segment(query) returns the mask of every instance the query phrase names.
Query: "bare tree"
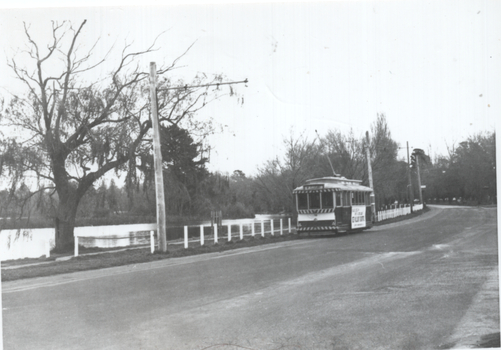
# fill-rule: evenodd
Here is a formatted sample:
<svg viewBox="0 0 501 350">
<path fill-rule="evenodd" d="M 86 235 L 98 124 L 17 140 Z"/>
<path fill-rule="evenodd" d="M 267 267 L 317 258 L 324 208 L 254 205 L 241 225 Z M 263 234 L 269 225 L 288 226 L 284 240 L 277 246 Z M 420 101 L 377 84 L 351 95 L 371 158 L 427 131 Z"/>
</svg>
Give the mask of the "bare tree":
<svg viewBox="0 0 501 350">
<path fill-rule="evenodd" d="M 347 178 L 354 179 L 361 179 L 364 173 L 364 165 L 363 140 L 359 139 L 356 139 L 352 129 L 347 135 L 335 130 L 330 130 L 321 143 L 325 150 L 326 156 L 330 158 L 335 171 Z"/>
<path fill-rule="evenodd" d="M 318 150 L 314 142 L 310 142 L 302 133 L 298 138 L 291 132 L 290 136 L 283 139 L 283 143 L 285 148 L 285 154 L 282 159 L 277 158 L 270 161 L 266 162 L 263 168 L 259 169 L 259 174 L 256 179 L 260 189 L 264 194 L 261 198 L 267 198 L 269 209 L 275 211 L 285 209 L 289 211 L 293 211 L 294 205 L 292 191 L 313 176 L 316 166 Z"/>
<path fill-rule="evenodd" d="M 86 21 L 83 21 L 76 29 L 69 23 L 52 22 L 52 38 L 47 46 L 40 45 L 32 37 L 28 26 L 24 26 L 28 47 L 26 53 L 31 63 L 28 67 L 21 66 L 16 58 L 11 59 L 9 64 L 16 76 L 26 86 L 26 94 L 22 96 L 13 96 L 3 109 L 2 116 L 5 126 L 22 130 L 24 137 L 3 135 L 0 147 L 0 174 L 8 177 L 13 189 L 27 175 L 34 174 L 40 191 L 51 188 L 58 201 L 55 217 L 56 227 L 56 249 L 67 249 L 73 244 L 73 232 L 78 205 L 83 196 L 96 180 L 112 170 L 119 172 L 127 172 L 127 183 L 131 184 L 137 181 L 143 155 L 151 149 L 151 123 L 148 97 L 149 91 L 147 70 L 142 70 L 137 62 L 138 58 L 156 50 L 155 42 L 142 51 L 131 51 L 131 45 L 125 45 L 114 69 L 107 75 L 88 83 L 86 77 L 106 60 L 108 55 L 94 63 L 92 59 L 94 46 L 84 54 L 80 53 L 79 40 Z M 223 90 L 206 85 L 213 82 L 222 82 L 222 75 L 207 78 L 203 75 L 195 77 L 188 85 L 182 81 L 172 81 L 167 75 L 186 52 L 169 64 L 158 69 L 159 82 L 158 103 L 161 123 L 168 124 L 186 123 L 199 131 L 206 130 L 211 124 L 198 123 L 194 118 L 195 113 L 211 101 L 225 94 Z M 174 86 L 186 86 L 182 89 L 168 89 Z"/>
</svg>

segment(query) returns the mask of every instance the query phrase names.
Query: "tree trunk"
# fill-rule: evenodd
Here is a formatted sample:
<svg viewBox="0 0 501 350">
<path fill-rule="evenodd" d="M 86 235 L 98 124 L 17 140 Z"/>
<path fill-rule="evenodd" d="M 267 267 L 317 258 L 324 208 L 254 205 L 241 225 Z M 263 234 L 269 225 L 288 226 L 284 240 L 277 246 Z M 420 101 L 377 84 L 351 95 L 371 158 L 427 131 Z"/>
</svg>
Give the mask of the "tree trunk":
<svg viewBox="0 0 501 350">
<path fill-rule="evenodd" d="M 72 251 L 74 244 L 74 231 L 76 215 L 78 204 L 79 201 L 74 198 L 72 200 L 68 199 L 60 199 L 57 212 L 55 231 L 56 232 L 55 243 L 55 247 L 56 251 L 61 252 Z"/>
</svg>

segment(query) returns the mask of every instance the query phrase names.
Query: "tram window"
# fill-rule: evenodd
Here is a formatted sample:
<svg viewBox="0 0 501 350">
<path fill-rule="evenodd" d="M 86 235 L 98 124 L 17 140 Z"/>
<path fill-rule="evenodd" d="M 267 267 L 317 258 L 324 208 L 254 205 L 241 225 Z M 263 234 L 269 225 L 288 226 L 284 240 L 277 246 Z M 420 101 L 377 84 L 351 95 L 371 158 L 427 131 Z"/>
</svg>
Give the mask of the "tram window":
<svg viewBox="0 0 501 350">
<path fill-rule="evenodd" d="M 320 193 L 310 193 L 309 195 L 310 199 L 309 208 L 312 209 L 320 209 Z"/>
<path fill-rule="evenodd" d="M 333 197 L 333 193 L 331 192 L 322 192 L 322 208 L 326 208 L 325 209 L 334 207 Z"/>
<path fill-rule="evenodd" d="M 296 195 L 298 196 L 297 197 L 298 209 L 308 209 L 308 205 L 307 194 L 305 193 L 300 193 Z"/>
<path fill-rule="evenodd" d="M 350 206 L 351 204 L 350 192 L 347 191 L 343 191 L 343 206 Z"/>
<path fill-rule="evenodd" d="M 353 200 L 352 199 L 353 205 L 357 205 L 359 204 L 360 196 L 359 197 L 360 193 L 361 192 L 354 192 L 354 196 L 352 196 Z"/>
<path fill-rule="evenodd" d="M 335 193 L 336 197 L 336 205 L 337 207 L 341 207 L 342 205 L 342 199 L 341 199 L 342 197 L 341 192 L 337 192 Z"/>
</svg>

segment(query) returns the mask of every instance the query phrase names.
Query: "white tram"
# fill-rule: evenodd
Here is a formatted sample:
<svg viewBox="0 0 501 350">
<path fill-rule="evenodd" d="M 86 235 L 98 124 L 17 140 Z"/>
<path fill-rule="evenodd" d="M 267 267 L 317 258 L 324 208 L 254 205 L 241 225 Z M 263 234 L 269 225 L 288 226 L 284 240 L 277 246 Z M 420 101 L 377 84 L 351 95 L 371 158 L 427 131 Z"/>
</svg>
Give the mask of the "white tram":
<svg viewBox="0 0 501 350">
<path fill-rule="evenodd" d="M 297 229 L 298 233 L 305 232 L 324 232 L 339 233 L 365 229 L 372 227 L 374 220 L 372 216 L 371 202 L 372 188 L 361 185 L 362 180 L 353 180 L 342 177 L 324 177 L 322 178 L 307 180 L 305 184 L 293 190 L 296 201 L 296 207 L 298 215 L 297 220 Z"/>
</svg>

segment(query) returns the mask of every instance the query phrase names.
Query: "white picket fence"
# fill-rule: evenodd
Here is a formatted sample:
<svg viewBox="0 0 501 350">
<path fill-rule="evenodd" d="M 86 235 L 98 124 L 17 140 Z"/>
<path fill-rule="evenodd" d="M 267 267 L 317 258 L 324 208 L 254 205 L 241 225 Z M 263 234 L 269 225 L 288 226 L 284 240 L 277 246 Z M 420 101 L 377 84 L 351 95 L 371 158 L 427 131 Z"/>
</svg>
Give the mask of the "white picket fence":
<svg viewBox="0 0 501 350">
<path fill-rule="evenodd" d="M 394 218 L 401 216 L 407 215 L 411 213 L 411 208 L 409 207 L 403 207 L 399 208 L 396 208 L 377 212 L 377 220 L 378 222 L 389 219 Z M 423 209 L 423 204 L 413 205 L 413 211 L 418 211 Z"/>
<path fill-rule="evenodd" d="M 234 220 L 230 220 L 227 222 L 223 222 L 221 226 L 227 227 L 226 237 L 228 242 L 234 238 L 243 240 L 244 236 L 250 236 L 254 237 L 257 234 L 265 238 L 265 233 L 269 233 L 273 236 L 276 232 L 283 235 L 285 229 L 284 225 L 283 218 L 278 219 L 257 219 Z M 204 225 L 200 225 L 200 238 L 193 238 L 189 241 L 188 232 L 188 226 L 184 226 L 184 235 L 183 240 L 185 250 L 189 247 L 190 242 L 197 244 L 204 245 L 205 240 Z M 219 238 L 226 239 L 223 235 L 219 235 L 217 226 L 214 226 L 213 236 L 209 237 L 215 244 L 218 243 Z M 287 233 L 292 233 L 291 217 L 287 218 Z M 232 232 L 232 226 L 238 226 L 239 230 Z M 279 226 L 275 228 L 274 224 L 276 220 L 279 220 Z M 256 230 L 256 224 L 258 224 L 259 231 Z M 265 228 L 265 223 L 269 230 Z M 238 220 L 238 224 L 234 222 Z M 153 251 L 153 243 L 152 245 L 152 253 Z"/>
<path fill-rule="evenodd" d="M 79 246 L 89 247 L 110 248 L 128 247 L 142 245 L 149 245 L 152 252 L 154 251 L 156 244 L 155 240 L 156 224 L 132 224 L 130 225 L 118 225 L 75 227 L 74 234 L 75 241 L 74 252 L 75 257 L 79 255 Z M 222 223 L 227 232 L 223 236 L 222 232 L 217 233 L 217 226 L 215 226 L 215 232 L 209 236 L 204 231 L 204 225 L 196 225 L 184 226 L 184 238 L 176 242 L 169 242 L 169 244 L 184 244 L 186 249 L 189 243 L 202 246 L 208 238 L 216 243 L 220 240 L 242 239 L 244 235 L 261 235 L 278 233 L 281 235 L 286 231 L 291 234 L 291 218 L 284 218 L 288 221 L 284 223 L 282 219 L 274 219 L 279 226 L 275 227 L 273 219 L 259 219 L 229 220 Z M 40 229 L 0 230 L 0 261 L 28 258 L 50 257 L 50 251 L 55 245 L 55 232 L 54 228 Z M 200 226 L 200 237 L 188 238 L 188 227 Z M 232 231 L 232 227 L 238 226 L 237 230 Z"/>
</svg>

